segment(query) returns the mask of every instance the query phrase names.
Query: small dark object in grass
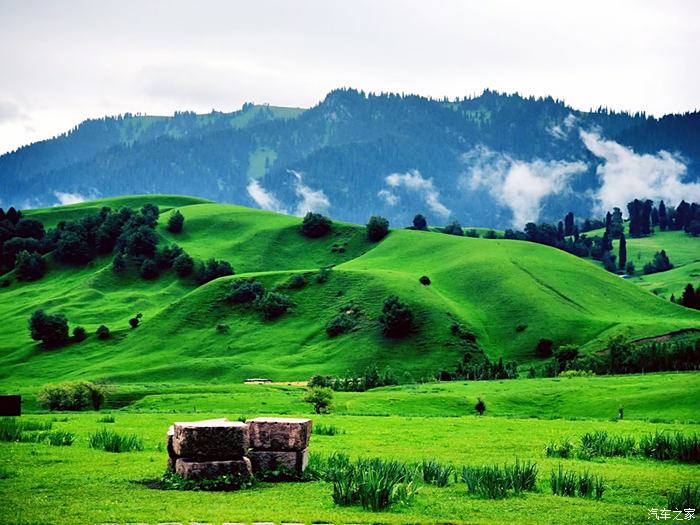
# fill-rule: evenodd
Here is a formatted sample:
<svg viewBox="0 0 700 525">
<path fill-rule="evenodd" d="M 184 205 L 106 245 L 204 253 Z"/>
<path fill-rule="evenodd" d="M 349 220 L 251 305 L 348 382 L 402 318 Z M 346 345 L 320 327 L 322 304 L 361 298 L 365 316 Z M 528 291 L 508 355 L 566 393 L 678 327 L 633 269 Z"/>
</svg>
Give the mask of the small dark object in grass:
<svg viewBox="0 0 700 525">
<path fill-rule="evenodd" d="M 481 417 L 486 410 L 486 405 L 484 401 L 480 398 L 478 398 L 478 400 L 474 407 L 477 412 Z"/>
<path fill-rule="evenodd" d="M 527 325 L 525 324 L 520 324 L 516 326 L 515 331 L 519 333 L 525 331 L 527 327 Z"/>
<path fill-rule="evenodd" d="M 431 281 L 429 277 L 424 275 L 419 278 L 419 281 L 422 285 L 427 286 L 431 284 Z"/>
<path fill-rule="evenodd" d="M 9 279 L 2 279 L 4 280 L 0 281 L 0 287 L 5 288 L 9 287 L 11 284 L 11 280 Z"/>
</svg>

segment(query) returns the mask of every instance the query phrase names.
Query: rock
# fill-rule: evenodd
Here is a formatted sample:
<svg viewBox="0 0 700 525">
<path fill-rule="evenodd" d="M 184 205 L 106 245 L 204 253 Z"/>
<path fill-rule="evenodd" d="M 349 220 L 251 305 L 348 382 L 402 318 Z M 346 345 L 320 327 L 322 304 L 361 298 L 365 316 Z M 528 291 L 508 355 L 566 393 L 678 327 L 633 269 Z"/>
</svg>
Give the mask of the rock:
<svg viewBox="0 0 700 525">
<path fill-rule="evenodd" d="M 241 459 L 249 448 L 248 425 L 237 421 L 233 422 L 223 419 L 194 422 L 183 422 L 174 424 L 172 443 L 173 452 L 177 457 L 195 460 L 230 460 Z"/>
<path fill-rule="evenodd" d="M 301 473 L 305 470 L 308 463 L 308 450 L 298 451 L 263 451 L 251 450 L 248 454 L 253 468 L 253 472 L 257 474 L 282 468 L 294 473 Z"/>
<path fill-rule="evenodd" d="M 252 475 L 251 461 L 244 456 L 243 459 L 223 461 L 197 461 L 181 458 L 176 461 L 175 470 L 178 475 L 185 479 L 191 480 L 210 479 L 226 475 Z"/>
<path fill-rule="evenodd" d="M 250 444 L 253 449 L 258 450 L 289 451 L 303 451 L 308 447 L 312 429 L 312 421 L 308 419 L 282 418 L 261 417 L 246 421 L 250 428 Z"/>
<path fill-rule="evenodd" d="M 167 470 L 171 472 L 175 472 L 175 468 L 177 459 L 172 457 L 169 457 L 167 463 Z"/>
</svg>

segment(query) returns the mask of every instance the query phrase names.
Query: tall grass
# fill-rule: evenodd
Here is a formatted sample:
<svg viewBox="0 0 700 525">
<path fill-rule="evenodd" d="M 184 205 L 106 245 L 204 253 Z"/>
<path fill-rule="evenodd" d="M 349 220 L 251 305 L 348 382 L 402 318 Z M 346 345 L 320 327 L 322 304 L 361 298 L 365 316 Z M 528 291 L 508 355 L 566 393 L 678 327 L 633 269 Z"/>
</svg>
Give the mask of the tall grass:
<svg viewBox="0 0 700 525">
<path fill-rule="evenodd" d="M 376 511 L 383 510 L 393 505 L 410 503 L 418 492 L 414 481 L 415 469 L 405 463 L 376 458 L 351 461 L 347 455 L 341 454 L 333 454 L 325 458 L 312 456 L 308 470 L 313 470 L 311 475 L 330 482 L 332 486 L 332 500 L 339 505 L 348 505 L 359 504 L 367 510 Z"/>
<path fill-rule="evenodd" d="M 116 421 L 114 416 L 110 414 L 108 414 L 103 416 L 96 421 L 99 423 L 115 423 Z"/>
<path fill-rule="evenodd" d="M 693 463 L 700 463 L 700 438 L 696 433 L 690 436 L 686 436 L 679 432 L 672 434 L 658 431 L 653 434 L 644 435 L 640 440 L 639 447 L 640 453 L 644 456 L 660 460 L 669 460 L 673 459 L 684 462 Z"/>
<path fill-rule="evenodd" d="M 501 499 L 507 497 L 510 491 L 517 494 L 526 491 L 532 491 L 536 490 L 537 475 L 538 471 L 536 464 L 529 462 L 521 462 L 517 459 L 514 465 L 505 465 L 501 467 L 497 465 L 487 466 L 464 466 L 461 473 L 461 480 L 466 484 L 468 493 L 490 499 Z"/>
<path fill-rule="evenodd" d="M 674 460 L 689 463 L 700 463 L 700 438 L 697 434 L 685 435 L 680 432 L 670 433 L 657 431 L 653 434 L 643 434 L 638 443 L 633 436 L 611 436 L 605 430 L 585 433 L 581 438 L 581 445 L 577 448 L 569 441 L 563 441 L 559 444 L 551 442 L 545 446 L 545 454 L 549 457 L 559 457 L 566 458 L 573 457 L 574 453 L 578 458 L 587 460 L 595 457 L 632 456 L 641 456 L 659 460 Z"/>
<path fill-rule="evenodd" d="M 142 439 L 138 436 L 133 434 L 127 435 L 122 435 L 110 430 L 103 428 L 89 435 L 88 440 L 90 448 L 100 449 L 105 451 L 117 453 L 135 451 L 141 451 L 144 447 Z"/>
<path fill-rule="evenodd" d="M 557 470 L 552 470 L 550 477 L 550 486 L 554 495 L 566 496 L 573 497 L 578 496 L 587 498 L 595 496 L 596 499 L 601 499 L 605 490 L 605 484 L 603 476 L 593 475 L 588 471 L 578 474 L 575 472 L 565 470 L 562 465 L 559 465 Z"/>
<path fill-rule="evenodd" d="M 672 492 L 668 495 L 667 508 L 673 510 L 696 509 L 700 509 L 700 488 L 696 486 L 692 488 L 689 482 L 688 484 L 682 486 L 680 490 Z"/>
<path fill-rule="evenodd" d="M 451 465 L 445 465 L 441 464 L 435 460 L 430 460 L 424 459 L 417 467 L 423 481 L 428 484 L 432 484 L 441 487 L 448 486 L 455 473 L 455 468 Z"/>
<path fill-rule="evenodd" d="M 346 432 L 341 428 L 337 427 L 333 425 L 326 425 L 319 423 L 314 425 L 313 430 L 313 434 L 317 435 L 334 436 L 339 434 L 343 434 Z"/>
<path fill-rule="evenodd" d="M 0 441 L 12 442 L 13 441 L 35 441 L 31 435 L 24 434 L 25 432 L 46 431 L 52 429 L 52 422 L 46 422 L 31 420 L 26 420 L 14 417 L 5 417 L 0 419 Z"/>
</svg>

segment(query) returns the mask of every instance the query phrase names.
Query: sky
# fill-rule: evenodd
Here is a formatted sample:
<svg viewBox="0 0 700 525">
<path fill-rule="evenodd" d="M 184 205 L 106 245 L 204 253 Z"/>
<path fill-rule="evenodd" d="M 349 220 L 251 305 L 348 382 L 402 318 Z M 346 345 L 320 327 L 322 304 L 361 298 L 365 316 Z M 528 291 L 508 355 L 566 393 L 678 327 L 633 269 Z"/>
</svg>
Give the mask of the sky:
<svg viewBox="0 0 700 525">
<path fill-rule="evenodd" d="M 0 153 L 67 131 L 85 119 L 127 112 L 168 115 L 177 110 L 234 111 L 245 102 L 301 107 L 314 106 L 333 88 L 350 87 L 377 92 L 398 92 L 450 98 L 480 94 L 485 88 L 538 96 L 551 95 L 582 111 L 603 106 L 658 115 L 700 109 L 700 2 L 693 0 L 591 0 L 572 2 L 549 0 L 510 1 L 432 0 L 428 2 L 371 0 L 219 1 L 130 1 L 0 0 Z"/>
</svg>

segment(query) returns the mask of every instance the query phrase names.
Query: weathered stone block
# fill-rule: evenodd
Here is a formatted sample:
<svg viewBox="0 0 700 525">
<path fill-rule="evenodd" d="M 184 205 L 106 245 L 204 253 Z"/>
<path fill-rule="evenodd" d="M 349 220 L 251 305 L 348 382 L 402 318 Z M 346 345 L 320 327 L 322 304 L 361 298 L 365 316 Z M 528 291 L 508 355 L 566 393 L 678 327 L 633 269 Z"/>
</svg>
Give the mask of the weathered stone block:
<svg viewBox="0 0 700 525">
<path fill-rule="evenodd" d="M 308 447 L 312 429 L 312 421 L 308 419 L 282 418 L 261 417 L 246 421 L 250 428 L 250 444 L 253 449 L 258 450 L 289 451 L 303 451 Z"/>
<path fill-rule="evenodd" d="M 228 460 L 241 459 L 249 447 L 248 425 L 237 421 L 233 422 L 225 420 L 210 420 L 206 421 L 175 423 L 172 441 L 172 447 L 174 454 L 178 457 L 196 460 Z"/>
<path fill-rule="evenodd" d="M 308 463 L 308 450 L 298 451 L 262 451 L 252 450 L 248 453 L 254 473 L 262 473 L 283 468 L 291 472 L 301 473 L 305 470 Z"/>
<path fill-rule="evenodd" d="M 189 459 L 181 458 L 176 461 L 175 468 L 175 472 L 183 478 L 188 480 L 211 479 L 219 476 L 230 475 L 252 475 L 252 469 L 250 460 L 244 456 L 243 459 L 222 461 L 197 461 Z"/>
</svg>

